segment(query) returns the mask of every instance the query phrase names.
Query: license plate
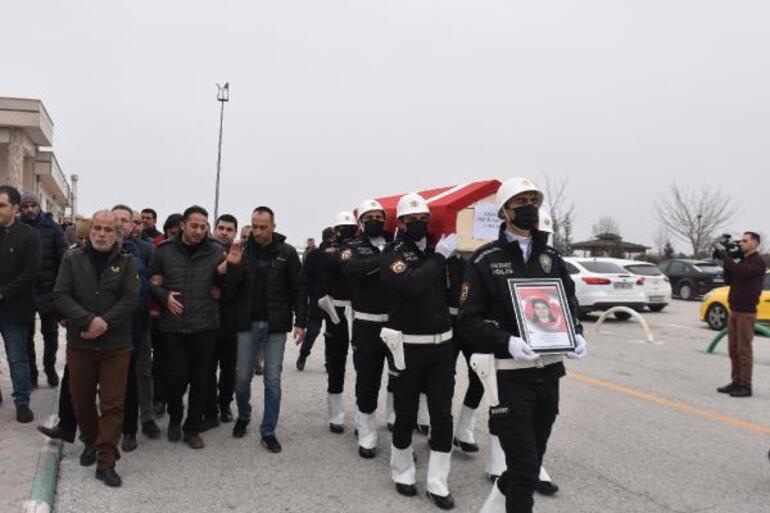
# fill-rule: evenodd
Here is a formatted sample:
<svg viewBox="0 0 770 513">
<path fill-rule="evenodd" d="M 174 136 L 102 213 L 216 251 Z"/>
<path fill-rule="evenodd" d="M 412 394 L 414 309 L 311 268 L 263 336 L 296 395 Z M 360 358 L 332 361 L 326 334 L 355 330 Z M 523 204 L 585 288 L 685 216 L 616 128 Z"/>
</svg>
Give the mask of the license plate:
<svg viewBox="0 0 770 513">
<path fill-rule="evenodd" d="M 627 290 L 632 288 L 633 284 L 630 282 L 618 282 L 614 283 L 614 288 L 620 290 Z"/>
<path fill-rule="evenodd" d="M 649 300 L 651 303 L 659 303 L 664 301 L 665 297 L 663 296 L 651 296 L 650 295 Z"/>
</svg>

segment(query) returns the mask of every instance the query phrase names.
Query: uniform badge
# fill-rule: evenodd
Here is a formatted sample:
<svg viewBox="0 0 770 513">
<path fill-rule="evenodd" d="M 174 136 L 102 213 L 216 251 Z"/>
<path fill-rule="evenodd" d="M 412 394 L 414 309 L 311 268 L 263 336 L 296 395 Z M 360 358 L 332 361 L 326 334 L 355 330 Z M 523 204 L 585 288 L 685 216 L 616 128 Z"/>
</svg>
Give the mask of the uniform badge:
<svg viewBox="0 0 770 513">
<path fill-rule="evenodd" d="M 342 261 L 344 261 L 348 260 L 353 257 L 352 250 L 350 249 L 346 249 L 341 253 L 340 257 Z"/>
<path fill-rule="evenodd" d="M 117 273 L 116 274 L 120 272 L 120 267 L 118 266 L 111 266 L 110 269 L 113 273 Z"/>
<path fill-rule="evenodd" d="M 460 305 L 465 304 L 468 298 L 470 290 L 470 283 L 465 281 L 462 285 L 461 289 L 460 300 Z"/>
<path fill-rule="evenodd" d="M 390 269 L 392 272 L 396 274 L 400 274 L 406 271 L 408 267 L 407 263 L 403 260 L 396 260 L 390 265 Z"/>
<path fill-rule="evenodd" d="M 541 254 L 539 258 L 539 262 L 542 269 L 546 274 L 550 274 L 552 267 L 552 263 L 553 265 L 552 259 L 549 255 L 545 254 Z"/>
</svg>

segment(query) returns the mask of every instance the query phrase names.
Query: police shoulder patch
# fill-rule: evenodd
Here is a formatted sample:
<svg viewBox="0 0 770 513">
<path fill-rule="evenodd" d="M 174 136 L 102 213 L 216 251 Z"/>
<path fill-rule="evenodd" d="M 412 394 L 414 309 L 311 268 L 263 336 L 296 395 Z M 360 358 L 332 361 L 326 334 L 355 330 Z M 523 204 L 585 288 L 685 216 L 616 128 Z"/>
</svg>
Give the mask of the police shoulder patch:
<svg viewBox="0 0 770 513">
<path fill-rule="evenodd" d="M 348 248 L 343 251 L 342 252 L 340 256 L 341 260 L 345 261 L 350 259 L 351 257 L 352 259 L 353 254 L 352 250 Z"/>
<path fill-rule="evenodd" d="M 403 260 L 400 259 L 395 261 L 390 265 L 390 269 L 393 273 L 397 274 L 400 274 L 406 271 L 408 267 L 407 263 Z"/>
<path fill-rule="evenodd" d="M 470 282 L 467 281 L 462 284 L 461 288 L 460 299 L 460 303 L 461 305 L 465 304 L 468 298 L 470 290 Z"/>
<path fill-rule="evenodd" d="M 542 269 L 548 275 L 551 271 L 553 263 L 551 256 L 545 253 L 544 253 L 539 256 L 539 262 Z"/>
</svg>

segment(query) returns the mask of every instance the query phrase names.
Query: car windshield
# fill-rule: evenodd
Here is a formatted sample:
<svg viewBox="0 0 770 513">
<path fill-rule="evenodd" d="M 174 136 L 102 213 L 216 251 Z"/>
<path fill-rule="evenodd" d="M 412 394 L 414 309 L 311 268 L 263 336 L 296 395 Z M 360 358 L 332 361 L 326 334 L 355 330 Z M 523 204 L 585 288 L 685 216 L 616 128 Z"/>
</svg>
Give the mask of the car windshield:
<svg viewBox="0 0 770 513">
<path fill-rule="evenodd" d="M 624 267 L 630 272 L 637 275 L 648 276 L 659 276 L 663 274 L 657 267 L 653 265 L 637 264 L 627 265 Z"/>
<path fill-rule="evenodd" d="M 696 270 L 705 274 L 722 274 L 722 267 L 716 264 L 704 263 L 706 264 L 698 264 L 694 266 Z"/>
<path fill-rule="evenodd" d="M 601 274 L 628 274 L 623 268 L 616 264 L 608 262 L 596 261 L 584 261 L 578 263 L 591 272 Z"/>
</svg>

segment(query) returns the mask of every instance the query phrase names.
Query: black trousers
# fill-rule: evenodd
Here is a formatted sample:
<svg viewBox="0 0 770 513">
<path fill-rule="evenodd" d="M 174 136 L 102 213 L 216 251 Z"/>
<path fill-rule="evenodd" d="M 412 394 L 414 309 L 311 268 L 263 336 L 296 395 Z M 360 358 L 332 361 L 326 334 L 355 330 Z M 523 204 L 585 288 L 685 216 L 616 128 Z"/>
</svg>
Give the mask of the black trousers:
<svg viewBox="0 0 770 513">
<path fill-rule="evenodd" d="M 413 429 L 417 422 L 420 391 L 426 392 L 431 426 L 430 446 L 432 450 L 439 452 L 450 452 L 452 447 L 453 428 L 452 409 L 452 399 L 454 392 L 454 375 L 456 356 L 454 346 L 450 341 L 438 345 L 426 344 L 414 345 L 406 343 L 404 347 L 406 368 L 398 372 L 393 382 L 396 418 L 393 431 L 393 445 L 399 449 L 406 449 L 411 445 Z"/>
<path fill-rule="evenodd" d="M 553 425 L 558 414 L 559 400 L 559 382 L 537 383 L 523 383 L 507 380 L 498 373 L 498 383 L 500 406 L 490 413 L 490 432 L 498 436 L 506 458 L 506 470 L 497 482 L 497 485 L 506 498 L 506 513 L 531 513 L 534 503 L 533 496 L 535 483 L 539 476 L 539 472 Z"/>
<path fill-rule="evenodd" d="M 336 310 L 341 322 L 335 325 L 330 319 L 326 318 L 325 346 L 325 351 L 326 369 L 328 377 L 328 383 L 327 392 L 330 394 L 338 394 L 343 392 L 344 386 L 345 371 L 347 359 L 349 342 L 349 330 L 346 316 L 345 315 L 345 308 L 337 307 Z"/>
<path fill-rule="evenodd" d="M 307 322 L 306 335 L 302 343 L 300 350 L 300 355 L 305 357 L 309 356 L 316 339 L 319 336 L 323 320 L 323 318 L 318 317 L 308 317 Z"/>
<path fill-rule="evenodd" d="M 472 356 L 472 352 L 465 350 L 462 351 L 456 350 L 456 358 L 459 357 L 459 353 L 462 353 L 467 365 L 468 371 L 468 388 L 465 395 L 463 404 L 469 408 L 476 410 L 479 406 L 484 393 L 483 385 L 478 376 L 472 369 L 470 365 L 470 357 Z"/>
<path fill-rule="evenodd" d="M 55 370 L 56 356 L 58 349 L 58 320 L 56 312 L 51 312 L 45 313 L 39 312 L 41 327 L 41 334 L 43 335 L 44 345 L 43 363 L 45 372 L 50 372 Z M 38 379 L 39 374 L 36 361 L 36 350 L 34 342 L 35 328 L 34 319 L 30 327 L 27 345 L 31 380 L 34 384 Z"/>
<path fill-rule="evenodd" d="M 157 321 L 152 320 L 151 323 L 151 329 L 150 333 L 153 357 L 152 365 L 153 385 L 153 402 L 160 403 L 167 403 L 167 387 L 165 377 L 165 368 L 163 354 L 164 345 L 163 344 L 163 333 L 157 329 Z"/>
<path fill-rule="evenodd" d="M 72 404 L 69 385 L 69 367 L 65 364 L 64 370 L 60 385 L 60 391 L 58 409 L 59 424 L 64 431 L 75 433 L 77 429 L 77 421 L 75 415 L 74 408 Z"/>
<path fill-rule="evenodd" d="M 390 353 L 380 336 L 383 324 L 375 322 L 364 321 L 356 319 L 353 323 L 353 336 L 352 345 L 354 349 L 353 358 L 356 371 L 356 395 L 358 408 L 362 413 L 370 414 L 376 411 L 385 361 L 391 361 Z M 388 391 L 393 391 L 392 379 L 388 379 Z"/>
<path fill-rule="evenodd" d="M 163 333 L 163 353 L 167 391 L 168 411 L 171 422 L 181 422 L 183 414 L 183 397 L 189 383 L 189 389 L 187 417 L 182 427 L 184 432 L 190 434 L 196 434 L 200 432 L 200 428 L 209 392 L 209 383 L 211 360 L 214 354 L 216 330 L 192 334 L 172 333 Z"/>
<path fill-rule="evenodd" d="M 232 403 L 234 394 L 237 345 L 237 333 L 229 334 L 219 331 L 216 337 L 214 354 L 211 359 L 207 403 L 205 414 L 205 418 L 216 418 L 221 409 L 228 406 Z M 219 368 L 219 378 L 217 381 L 217 368 Z"/>
</svg>

